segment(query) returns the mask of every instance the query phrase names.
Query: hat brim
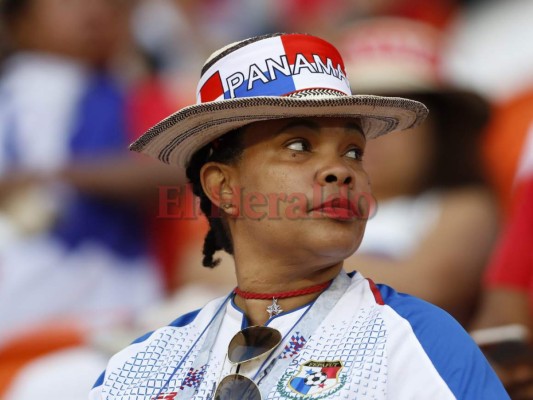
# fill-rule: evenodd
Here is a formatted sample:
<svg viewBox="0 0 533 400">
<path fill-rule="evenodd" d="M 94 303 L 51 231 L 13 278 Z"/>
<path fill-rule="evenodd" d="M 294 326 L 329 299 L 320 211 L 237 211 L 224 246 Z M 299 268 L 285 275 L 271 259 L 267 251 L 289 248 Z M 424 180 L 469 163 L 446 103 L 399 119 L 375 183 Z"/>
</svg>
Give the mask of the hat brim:
<svg viewBox="0 0 533 400">
<path fill-rule="evenodd" d="M 171 115 L 151 128 L 130 146 L 131 150 L 151 156 L 168 164 L 186 167 L 193 154 L 208 143 L 228 132 L 253 122 L 298 117 L 337 117 L 360 118 L 365 136 L 369 139 L 377 137 L 392 131 L 408 129 L 414 127 L 424 120 L 428 113 L 427 109 L 422 103 L 404 98 L 367 95 L 356 95 L 352 96 L 300 98 L 294 97 L 252 97 L 210 102 L 189 106 Z"/>
</svg>

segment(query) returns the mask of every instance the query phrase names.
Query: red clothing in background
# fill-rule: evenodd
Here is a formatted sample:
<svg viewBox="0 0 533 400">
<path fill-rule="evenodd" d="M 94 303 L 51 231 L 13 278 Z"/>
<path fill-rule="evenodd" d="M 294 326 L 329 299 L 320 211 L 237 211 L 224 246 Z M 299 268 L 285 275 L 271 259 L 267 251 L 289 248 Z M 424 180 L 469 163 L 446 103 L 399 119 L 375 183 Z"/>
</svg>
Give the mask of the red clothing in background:
<svg viewBox="0 0 533 400">
<path fill-rule="evenodd" d="M 533 315 L 533 177 L 524 183 L 523 190 L 505 230 L 504 230 L 487 271 L 485 279 L 486 286 L 490 288 L 497 287 L 505 287 L 523 291 L 528 293 L 531 314 Z"/>
</svg>

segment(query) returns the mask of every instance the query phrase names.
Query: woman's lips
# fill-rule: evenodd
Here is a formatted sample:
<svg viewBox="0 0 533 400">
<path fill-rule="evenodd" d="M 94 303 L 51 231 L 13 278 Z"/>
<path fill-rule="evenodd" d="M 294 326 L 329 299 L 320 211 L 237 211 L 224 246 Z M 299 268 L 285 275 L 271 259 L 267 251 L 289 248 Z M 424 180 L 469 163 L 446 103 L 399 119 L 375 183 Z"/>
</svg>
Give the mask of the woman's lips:
<svg viewBox="0 0 533 400">
<path fill-rule="evenodd" d="M 347 199 L 337 198 L 323 203 L 317 207 L 315 207 L 312 211 L 329 218 L 339 220 L 351 220 L 356 219 L 358 215 L 356 206 L 352 202 Z"/>
<path fill-rule="evenodd" d="M 318 211 L 322 214 L 329 218 L 333 219 L 342 220 L 351 220 L 355 219 L 356 215 L 355 213 L 348 209 L 342 208 L 329 207 L 326 207 L 315 210 Z"/>
</svg>

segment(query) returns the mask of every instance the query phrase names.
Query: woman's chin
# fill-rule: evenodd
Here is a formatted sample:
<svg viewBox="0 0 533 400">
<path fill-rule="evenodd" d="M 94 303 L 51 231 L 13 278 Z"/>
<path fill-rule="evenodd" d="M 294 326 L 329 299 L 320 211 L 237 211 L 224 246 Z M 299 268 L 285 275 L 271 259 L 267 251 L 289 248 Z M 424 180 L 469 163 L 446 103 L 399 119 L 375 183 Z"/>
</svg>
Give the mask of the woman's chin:
<svg viewBox="0 0 533 400">
<path fill-rule="evenodd" d="M 313 247 L 314 253 L 319 257 L 323 257 L 340 262 L 351 256 L 358 248 L 361 240 L 356 241 L 352 234 L 352 236 L 348 238 L 334 237 L 320 240 Z"/>
</svg>

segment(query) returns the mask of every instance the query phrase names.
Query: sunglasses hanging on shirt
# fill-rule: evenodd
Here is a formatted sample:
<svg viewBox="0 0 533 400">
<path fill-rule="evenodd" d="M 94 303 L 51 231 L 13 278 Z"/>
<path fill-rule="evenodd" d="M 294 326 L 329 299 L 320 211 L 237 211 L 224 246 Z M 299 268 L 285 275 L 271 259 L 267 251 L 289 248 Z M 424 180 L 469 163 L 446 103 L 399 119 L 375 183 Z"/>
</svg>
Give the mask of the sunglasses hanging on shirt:
<svg viewBox="0 0 533 400">
<path fill-rule="evenodd" d="M 227 356 L 231 363 L 237 365 L 237 373 L 225 376 L 218 385 L 214 397 L 215 400 L 263 400 L 260 391 L 256 383 L 245 376 L 238 373 L 241 364 L 251 361 L 271 352 L 281 343 L 282 337 L 280 332 L 273 328 L 265 326 L 252 326 L 242 330 L 235 335 L 229 343 Z"/>
</svg>

